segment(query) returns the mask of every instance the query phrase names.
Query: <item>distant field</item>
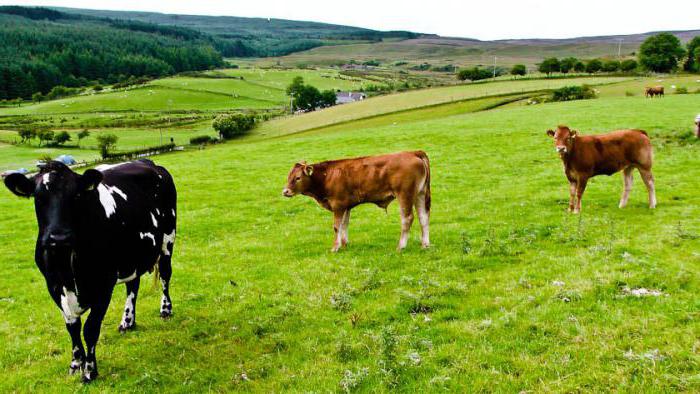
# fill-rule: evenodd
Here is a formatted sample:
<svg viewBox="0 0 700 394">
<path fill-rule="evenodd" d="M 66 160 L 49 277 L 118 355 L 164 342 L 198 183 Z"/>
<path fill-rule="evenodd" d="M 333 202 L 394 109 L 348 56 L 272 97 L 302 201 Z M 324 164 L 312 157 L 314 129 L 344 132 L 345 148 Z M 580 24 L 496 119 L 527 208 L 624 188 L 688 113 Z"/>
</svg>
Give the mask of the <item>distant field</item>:
<svg viewBox="0 0 700 394">
<path fill-rule="evenodd" d="M 235 69 L 217 70 L 208 73 L 213 74 L 221 73 L 228 76 L 237 77 L 241 77 L 247 82 L 265 86 L 276 89 L 283 92 L 295 77 L 302 77 L 305 83 L 316 87 L 322 90 L 360 90 L 369 83 L 377 84 L 375 82 L 361 78 L 342 75 L 337 70 L 323 69 L 316 70 L 284 69 L 275 69 L 249 68 L 247 69 Z"/>
<path fill-rule="evenodd" d="M 324 110 L 296 116 L 290 116 L 267 122 L 260 127 L 255 129 L 255 133 L 271 136 L 297 132 L 301 131 L 383 114 L 456 101 L 465 100 L 488 95 L 499 95 L 535 91 L 585 83 L 593 85 L 625 81 L 629 78 L 592 77 L 588 78 L 537 80 L 509 81 L 490 83 L 466 84 L 462 85 L 419 90 L 376 97 L 359 102 L 329 108 Z"/>
<path fill-rule="evenodd" d="M 426 62 L 437 65 L 452 64 L 461 66 L 476 65 L 493 65 L 495 55 L 499 65 L 508 66 L 519 63 L 532 67 L 547 57 L 559 57 L 576 56 L 580 58 L 609 57 L 617 56 L 617 43 L 597 42 L 582 43 L 561 41 L 557 43 L 533 42 L 518 44 L 503 42 L 482 42 L 469 40 L 442 38 L 437 39 L 422 38 L 401 41 L 335 46 L 326 46 L 271 59 L 261 59 L 262 65 L 277 62 L 290 66 L 299 64 L 320 65 L 329 65 L 351 61 L 378 60 L 388 65 L 400 60 L 415 64 Z M 639 44 L 625 41 L 622 47 L 622 54 L 628 54 L 637 50 Z"/>
</svg>

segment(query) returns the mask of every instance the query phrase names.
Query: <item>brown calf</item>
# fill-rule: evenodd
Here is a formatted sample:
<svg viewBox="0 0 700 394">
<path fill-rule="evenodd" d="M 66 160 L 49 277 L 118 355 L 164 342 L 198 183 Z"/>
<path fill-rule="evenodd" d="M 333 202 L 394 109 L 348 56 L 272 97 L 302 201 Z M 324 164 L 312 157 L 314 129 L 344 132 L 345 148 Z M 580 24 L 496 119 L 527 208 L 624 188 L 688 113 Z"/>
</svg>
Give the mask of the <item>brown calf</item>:
<svg viewBox="0 0 700 394">
<path fill-rule="evenodd" d="M 402 227 L 398 250 L 406 248 L 409 231 L 414 218 L 412 210 L 415 206 L 422 229 L 422 247 L 429 248 L 429 221 L 431 201 L 429 160 L 425 152 L 416 151 L 323 162 L 309 165 L 304 162 L 295 164 L 289 173 L 286 187 L 282 190 L 285 197 L 292 197 L 298 194 L 310 196 L 321 206 L 334 213 L 334 228 L 336 235 L 332 251 L 335 252 L 348 244 L 348 228 L 351 208 L 364 203 L 373 203 L 385 209 L 395 198 L 399 201 Z"/>
<path fill-rule="evenodd" d="M 643 130 L 620 130 L 601 135 L 579 136 L 575 130 L 570 130 L 567 126 L 559 125 L 555 131 L 548 130 L 547 134 L 554 139 L 555 147 L 564 165 L 565 174 L 570 184 L 570 195 L 569 210 L 575 213 L 579 213 L 581 208 L 581 199 L 586 187 L 589 178 L 598 175 L 611 175 L 623 169 L 624 190 L 619 205 L 622 209 L 627 203 L 633 180 L 633 170 L 637 168 L 648 190 L 650 208 L 655 208 L 656 202 L 654 179 L 651 171 L 653 156 L 652 146 L 648 135 Z"/>
<path fill-rule="evenodd" d="M 654 87 L 646 87 L 645 90 L 645 97 L 649 97 L 653 98 L 655 96 L 664 96 L 664 87 L 662 86 L 658 86 Z"/>
</svg>

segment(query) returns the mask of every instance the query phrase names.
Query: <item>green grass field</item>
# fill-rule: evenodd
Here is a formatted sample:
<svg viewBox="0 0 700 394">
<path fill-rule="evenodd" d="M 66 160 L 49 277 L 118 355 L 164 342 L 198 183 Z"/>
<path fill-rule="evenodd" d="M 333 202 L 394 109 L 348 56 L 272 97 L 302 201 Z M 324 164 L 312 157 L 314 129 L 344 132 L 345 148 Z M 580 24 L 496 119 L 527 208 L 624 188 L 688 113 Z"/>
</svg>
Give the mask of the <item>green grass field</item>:
<svg viewBox="0 0 700 394">
<path fill-rule="evenodd" d="M 36 225 L 31 202 L 0 192 L 0 248 L 4 269 L 0 285 L 2 391 L 189 392 L 338 392 L 439 391 L 472 392 L 700 392 L 700 301 L 700 195 L 698 191 L 700 143 L 688 137 L 700 103 L 700 95 L 671 95 L 659 100 L 622 96 L 610 95 L 594 100 L 511 107 L 471 113 L 454 112 L 455 103 L 399 113 L 404 99 L 388 96 L 381 103 L 398 103 L 378 116 L 347 123 L 317 120 L 325 111 L 297 117 L 330 128 L 265 140 L 257 136 L 203 150 L 161 156 L 154 159 L 172 172 L 179 191 L 179 222 L 172 289 L 175 316 L 168 322 L 158 319 L 159 292 L 145 276 L 139 299 L 137 330 L 122 336 L 116 331 L 125 297 L 123 287 L 117 288 L 97 348 L 101 378 L 87 389 L 67 374 L 71 347 L 59 313 L 48 297 L 43 280 L 32 261 Z M 407 251 L 396 253 L 399 230 L 398 207 L 393 203 L 386 212 L 369 205 L 353 210 L 349 249 L 331 255 L 332 217 L 307 197 L 281 198 L 288 170 L 299 159 L 314 161 L 421 148 L 430 155 L 432 170 L 432 249 L 420 250 L 416 222 Z M 597 177 L 588 185 L 581 216 L 567 214 L 568 189 L 559 160 L 544 130 L 564 122 L 586 134 L 631 127 L 647 129 L 654 143 L 658 209 L 646 208 L 646 194 L 638 174 L 628 208 L 616 208 L 622 187 L 621 176 Z M 420 91 L 405 95 L 435 103 L 447 102 L 446 95 Z M 475 98 L 494 91 L 477 85 L 464 88 L 463 98 Z M 627 295 L 625 288 L 659 290 L 662 296 L 636 297 Z"/>
</svg>

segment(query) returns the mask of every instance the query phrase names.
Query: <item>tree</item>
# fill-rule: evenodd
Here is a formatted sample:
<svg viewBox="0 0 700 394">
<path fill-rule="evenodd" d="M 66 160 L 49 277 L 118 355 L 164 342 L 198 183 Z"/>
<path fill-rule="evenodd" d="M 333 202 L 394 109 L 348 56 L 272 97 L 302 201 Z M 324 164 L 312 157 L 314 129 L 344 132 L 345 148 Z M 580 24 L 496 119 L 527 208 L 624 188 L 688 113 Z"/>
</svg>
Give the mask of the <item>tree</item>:
<svg viewBox="0 0 700 394">
<path fill-rule="evenodd" d="M 700 71 L 700 36 L 696 36 L 691 40 L 687 43 L 686 47 L 687 53 L 687 58 L 684 64 L 684 70 L 691 72 L 696 72 Z"/>
<path fill-rule="evenodd" d="M 321 95 L 320 91 L 316 88 L 310 85 L 305 85 L 294 97 L 293 104 L 294 110 L 312 111 L 320 106 L 321 99 Z"/>
<path fill-rule="evenodd" d="M 326 90 L 322 92 L 321 93 L 320 102 L 320 106 L 324 108 L 334 106 L 336 103 L 336 92 L 332 90 Z"/>
<path fill-rule="evenodd" d="M 214 129 L 218 132 L 221 139 L 230 139 L 239 136 L 252 129 L 255 125 L 255 115 L 235 114 L 233 115 L 219 115 L 214 121 L 212 125 Z"/>
<path fill-rule="evenodd" d="M 609 60 L 604 63 L 603 62 L 602 70 L 605 72 L 614 72 L 620 70 L 621 64 L 619 61 L 615 60 Z"/>
<path fill-rule="evenodd" d="M 586 67 L 585 71 L 590 74 L 596 73 L 600 71 L 601 70 L 603 65 L 601 60 L 597 59 L 591 59 L 586 63 Z"/>
<path fill-rule="evenodd" d="M 547 74 L 548 76 L 555 72 L 560 71 L 560 63 L 558 59 L 554 57 L 550 58 L 546 58 L 543 62 L 539 64 L 538 70 L 543 73 Z"/>
<path fill-rule="evenodd" d="M 90 133 L 87 129 L 84 129 L 77 134 L 78 142 L 78 146 L 79 146 L 82 139 L 89 137 Z"/>
<path fill-rule="evenodd" d="M 685 53 L 678 38 L 672 34 L 668 33 L 661 33 L 650 37 L 645 40 L 640 47 L 639 54 L 639 61 L 642 66 L 648 70 L 655 72 L 667 73 L 675 70 L 678 65 L 678 61 L 682 58 Z"/>
<path fill-rule="evenodd" d="M 522 64 L 517 64 L 512 67 L 512 68 L 510 72 L 511 75 L 518 76 L 522 76 L 526 75 L 527 71 L 526 66 Z"/>
<path fill-rule="evenodd" d="M 18 131 L 17 132 L 21 140 L 21 143 L 29 142 L 32 139 L 36 137 L 36 130 L 32 128 L 23 128 Z"/>
<path fill-rule="evenodd" d="M 294 97 L 295 96 L 305 87 L 303 77 L 299 76 L 298 76 L 293 79 L 293 80 L 291 84 L 286 88 L 286 91 L 287 95 Z"/>
<path fill-rule="evenodd" d="M 631 72 L 637 69 L 638 65 L 637 61 L 633 59 L 626 59 L 621 62 L 620 67 L 621 71 L 626 72 Z"/>
<path fill-rule="evenodd" d="M 579 60 L 574 65 L 574 71 L 578 73 L 581 73 L 585 71 L 586 70 L 586 66 L 585 63 Z"/>
<path fill-rule="evenodd" d="M 100 151 L 102 158 L 106 159 L 108 155 L 112 150 L 116 148 L 116 146 L 118 139 L 117 135 L 111 134 L 101 134 L 96 137 L 98 147 Z"/>
<path fill-rule="evenodd" d="M 575 66 L 578 61 L 578 59 L 573 57 L 569 57 L 561 60 L 560 65 L 560 71 L 563 73 L 567 73 L 572 70 L 573 70 Z"/>
<path fill-rule="evenodd" d="M 71 137 L 69 133 L 65 131 L 63 131 L 56 134 L 53 139 L 53 143 L 56 145 L 62 145 L 71 140 Z"/>
<path fill-rule="evenodd" d="M 48 142 L 53 140 L 54 136 L 54 132 L 51 130 L 43 129 L 45 130 L 37 130 L 36 134 L 39 140 L 41 146 L 42 142 Z"/>
</svg>

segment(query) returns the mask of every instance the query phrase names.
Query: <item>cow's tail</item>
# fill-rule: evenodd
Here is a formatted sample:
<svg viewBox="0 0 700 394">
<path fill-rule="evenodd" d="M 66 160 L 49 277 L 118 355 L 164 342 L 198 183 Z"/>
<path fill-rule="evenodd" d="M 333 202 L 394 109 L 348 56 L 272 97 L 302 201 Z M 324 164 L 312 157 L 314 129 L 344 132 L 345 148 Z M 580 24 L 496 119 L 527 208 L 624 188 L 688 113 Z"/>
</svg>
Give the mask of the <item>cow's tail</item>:
<svg viewBox="0 0 700 394">
<path fill-rule="evenodd" d="M 430 164 L 429 159 L 427 155 L 424 151 L 416 151 L 415 153 L 417 157 L 421 159 L 425 168 L 426 172 L 426 178 L 424 186 L 425 192 L 425 207 L 428 213 L 430 212 L 431 206 L 431 201 L 430 178 Z"/>
</svg>

